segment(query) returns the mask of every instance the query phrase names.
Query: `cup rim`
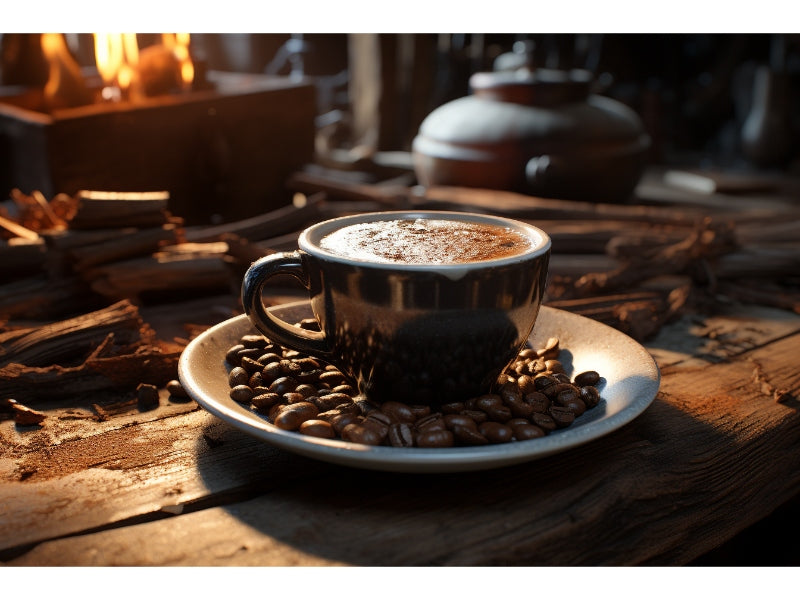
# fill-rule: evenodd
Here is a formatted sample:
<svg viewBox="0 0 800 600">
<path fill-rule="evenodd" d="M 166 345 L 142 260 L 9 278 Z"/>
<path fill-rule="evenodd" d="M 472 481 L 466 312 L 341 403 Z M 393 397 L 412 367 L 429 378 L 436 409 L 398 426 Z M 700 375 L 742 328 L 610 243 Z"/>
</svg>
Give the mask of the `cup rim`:
<svg viewBox="0 0 800 600">
<path fill-rule="evenodd" d="M 443 270 L 456 272 L 475 267 L 499 266 L 518 263 L 548 254 L 551 248 L 551 238 L 545 231 L 534 225 L 504 216 L 460 211 L 430 210 L 410 210 L 379 211 L 343 216 L 322 221 L 308 227 L 302 231 L 298 239 L 298 247 L 308 254 L 355 266 L 398 270 L 419 271 Z M 318 244 L 321 238 L 332 231 L 351 224 L 399 219 L 414 219 L 417 218 L 431 218 L 452 219 L 506 226 L 525 233 L 529 237 L 539 239 L 529 250 L 511 256 L 464 263 L 412 263 L 380 262 L 345 256 L 325 250 Z"/>
</svg>

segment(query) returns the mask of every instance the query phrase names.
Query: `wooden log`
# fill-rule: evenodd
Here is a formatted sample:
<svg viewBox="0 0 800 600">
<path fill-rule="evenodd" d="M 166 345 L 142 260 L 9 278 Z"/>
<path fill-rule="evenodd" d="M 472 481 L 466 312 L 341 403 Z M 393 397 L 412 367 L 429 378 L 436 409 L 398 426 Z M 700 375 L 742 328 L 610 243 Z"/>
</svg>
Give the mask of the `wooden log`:
<svg viewBox="0 0 800 600">
<path fill-rule="evenodd" d="M 246 239 L 255 241 L 277 236 L 303 227 L 319 219 L 321 206 L 325 203 L 325 194 L 316 193 L 298 203 L 293 203 L 263 214 L 235 222 L 209 227 L 194 227 L 186 228 L 184 236 L 187 242 L 210 242 L 222 240 L 225 235 L 232 234 Z"/>
<path fill-rule="evenodd" d="M 142 229 L 127 229 L 122 231 L 114 238 L 72 249 L 68 253 L 75 271 L 83 271 L 91 267 L 142 255 L 155 253 L 162 245 L 173 245 L 180 242 L 178 230 L 174 224 L 165 224 L 159 227 L 153 227 Z"/>
<path fill-rule="evenodd" d="M 113 335 L 113 343 L 120 353 L 127 351 L 141 344 L 153 342 L 154 332 L 143 322 L 136 306 L 127 301 L 121 301 L 105 308 L 65 320 L 31 328 L 16 329 L 0 333 L 0 366 L 12 363 L 28 366 L 39 366 L 55 364 L 60 362 L 71 363 L 83 359 L 84 355 L 102 344 L 109 335 Z"/>
<path fill-rule="evenodd" d="M 87 284 L 74 276 L 51 277 L 45 274 L 40 274 L 0 285 L 0 319 L 17 319 L 50 320 L 85 311 L 97 306 L 100 298 L 93 293 Z"/>
<path fill-rule="evenodd" d="M 69 223 L 69 227 L 75 229 L 83 229 L 131 226 L 144 227 L 160 226 L 170 221 L 171 216 L 168 211 L 169 193 L 165 191 L 145 192 L 120 192 L 81 190 L 76 194 L 77 210 Z"/>
</svg>

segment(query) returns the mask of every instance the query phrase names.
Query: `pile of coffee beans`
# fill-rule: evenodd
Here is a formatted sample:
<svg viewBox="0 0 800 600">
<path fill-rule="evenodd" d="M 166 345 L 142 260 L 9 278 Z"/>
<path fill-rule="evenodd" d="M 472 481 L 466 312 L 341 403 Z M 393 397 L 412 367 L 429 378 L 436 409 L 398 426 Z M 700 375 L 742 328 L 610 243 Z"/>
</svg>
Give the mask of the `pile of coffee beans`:
<svg viewBox="0 0 800 600">
<path fill-rule="evenodd" d="M 576 418 L 598 405 L 601 399 L 597 386 L 602 377 L 595 371 L 584 371 L 570 378 L 558 358 L 561 351 L 558 338 L 550 338 L 542 349 L 524 348 L 516 360 L 500 377 L 493 391 L 461 402 L 452 402 L 435 406 L 417 404 L 411 396 L 407 403 L 393 400 L 376 404 L 361 396 L 351 381 L 335 367 L 317 359 L 283 347 L 257 334 L 241 336 L 238 343 L 228 349 L 225 359 L 229 367 L 230 398 L 265 416 L 277 428 L 320 438 L 337 439 L 364 444 L 400 447 L 442 447 L 483 445 L 535 439 L 571 425 Z M 317 329 L 317 321 L 309 319 L 296 324 L 307 329 Z"/>
</svg>

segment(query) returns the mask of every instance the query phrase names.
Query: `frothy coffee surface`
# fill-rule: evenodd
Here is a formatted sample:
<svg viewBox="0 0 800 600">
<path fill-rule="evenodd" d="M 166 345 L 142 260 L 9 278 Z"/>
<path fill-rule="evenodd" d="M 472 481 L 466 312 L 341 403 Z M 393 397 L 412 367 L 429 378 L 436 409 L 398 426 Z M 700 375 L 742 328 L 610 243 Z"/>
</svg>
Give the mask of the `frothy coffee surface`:
<svg viewBox="0 0 800 600">
<path fill-rule="evenodd" d="M 455 264 L 496 259 L 520 254 L 530 249 L 535 244 L 532 240 L 514 229 L 492 224 L 442 219 L 400 219 L 353 224 L 327 234 L 320 241 L 320 246 L 329 252 L 345 257 L 373 262 L 415 264 Z"/>
</svg>

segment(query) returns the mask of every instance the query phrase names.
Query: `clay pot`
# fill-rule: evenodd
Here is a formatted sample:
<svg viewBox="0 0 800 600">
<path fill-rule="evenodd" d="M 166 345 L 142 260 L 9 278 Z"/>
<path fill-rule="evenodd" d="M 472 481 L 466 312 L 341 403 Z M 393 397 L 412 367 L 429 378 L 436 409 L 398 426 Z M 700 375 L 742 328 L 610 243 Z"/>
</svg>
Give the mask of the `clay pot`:
<svg viewBox="0 0 800 600">
<path fill-rule="evenodd" d="M 422 186 L 447 185 L 507 190 L 545 197 L 603 201 L 621 201 L 629 197 L 642 174 L 650 141 L 637 114 L 625 105 L 610 98 L 591 93 L 592 74 L 582 70 L 561 71 L 538 69 L 533 71 L 475 73 L 470 80 L 472 95 L 449 102 L 432 111 L 422 123 L 411 147 L 416 174 Z"/>
</svg>

